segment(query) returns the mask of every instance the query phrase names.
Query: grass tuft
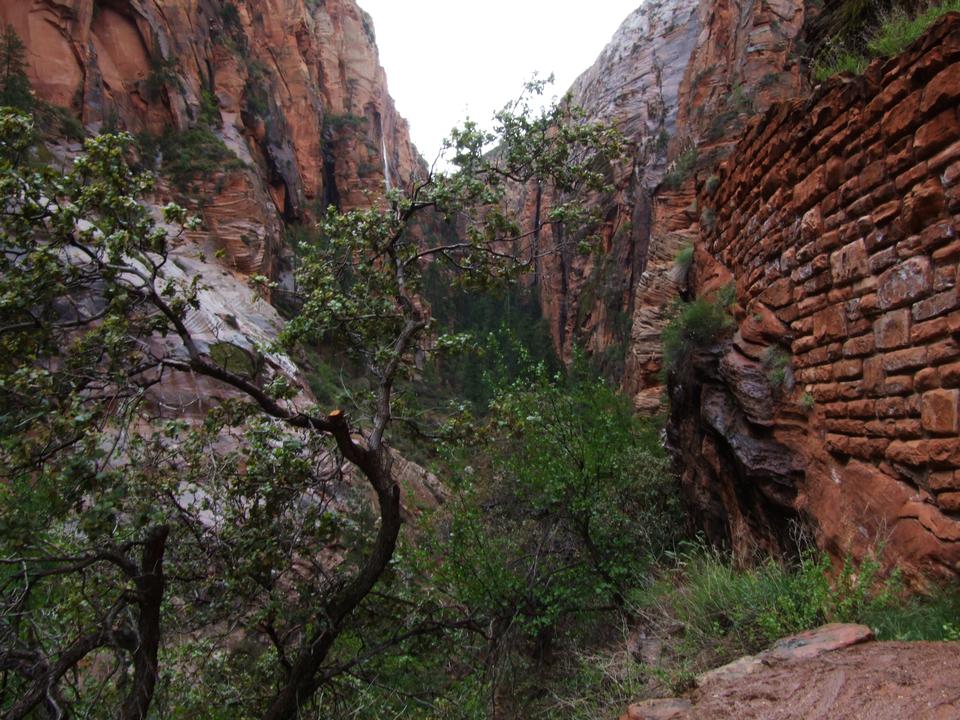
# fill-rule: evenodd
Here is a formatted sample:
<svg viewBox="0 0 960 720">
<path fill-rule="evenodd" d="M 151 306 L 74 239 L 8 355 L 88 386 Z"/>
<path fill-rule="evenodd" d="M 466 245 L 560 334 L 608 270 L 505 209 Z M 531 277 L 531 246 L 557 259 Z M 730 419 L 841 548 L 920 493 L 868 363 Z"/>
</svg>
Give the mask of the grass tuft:
<svg viewBox="0 0 960 720">
<path fill-rule="evenodd" d="M 879 24 L 867 33 L 862 49 L 855 49 L 835 44 L 815 62 L 812 69 L 814 78 L 819 82 L 842 73 L 863 74 L 872 59 L 890 57 L 901 53 L 945 15 L 950 12 L 960 12 L 960 0 L 944 0 L 916 14 L 909 14 L 901 9 L 894 10 L 881 18 Z"/>
</svg>

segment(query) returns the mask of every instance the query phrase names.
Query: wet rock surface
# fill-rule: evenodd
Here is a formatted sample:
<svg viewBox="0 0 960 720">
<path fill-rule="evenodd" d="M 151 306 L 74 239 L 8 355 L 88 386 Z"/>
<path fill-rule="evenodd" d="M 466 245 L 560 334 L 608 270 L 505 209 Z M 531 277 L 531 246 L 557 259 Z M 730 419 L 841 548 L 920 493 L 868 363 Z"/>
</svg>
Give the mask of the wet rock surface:
<svg viewBox="0 0 960 720">
<path fill-rule="evenodd" d="M 698 687 L 686 697 L 644 701 L 631 706 L 621 720 L 677 720 L 745 718 L 753 720 L 898 720 L 908 717 L 920 720 L 948 720 L 960 716 L 960 670 L 956 663 L 960 647 L 957 643 L 911 643 L 873 642 L 869 628 L 855 625 L 831 625 L 779 641 L 772 649 L 759 655 L 747 657 L 698 677 Z"/>
</svg>

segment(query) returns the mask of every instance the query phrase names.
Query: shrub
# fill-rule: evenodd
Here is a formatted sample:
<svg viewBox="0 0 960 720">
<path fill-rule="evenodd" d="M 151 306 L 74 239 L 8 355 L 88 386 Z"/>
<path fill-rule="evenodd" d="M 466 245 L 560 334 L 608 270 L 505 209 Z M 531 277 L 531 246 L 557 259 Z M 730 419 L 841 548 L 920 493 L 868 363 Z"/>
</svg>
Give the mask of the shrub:
<svg viewBox="0 0 960 720">
<path fill-rule="evenodd" d="M 147 165 L 159 152 L 161 159 L 161 171 L 169 177 L 178 190 L 186 192 L 198 177 L 205 180 L 215 173 L 243 168 L 244 164 L 208 126 L 199 125 L 184 131 L 168 130 L 161 138 L 144 133 L 138 138 L 142 154 L 147 160 Z"/>
<path fill-rule="evenodd" d="M 675 256 L 674 263 L 683 273 L 685 275 L 692 264 L 694 255 L 694 248 L 692 244 L 683 247 Z"/>
<path fill-rule="evenodd" d="M 700 216 L 700 222 L 701 228 L 707 232 L 711 232 L 715 229 L 717 220 L 716 212 L 711 208 L 705 208 Z"/>
<path fill-rule="evenodd" d="M 33 113 L 38 129 L 43 137 L 55 137 L 59 136 L 81 142 L 85 136 L 85 131 L 81 122 L 67 109 L 44 102 L 38 101 L 34 108 Z"/>
<path fill-rule="evenodd" d="M 328 130 L 334 134 L 344 129 L 356 129 L 364 125 L 367 118 L 350 113 L 336 114 L 338 113 L 327 113 L 323 119 L 323 127 L 326 132 Z"/>
<path fill-rule="evenodd" d="M 859 75 L 864 72 L 870 61 L 875 58 L 891 57 L 902 52 L 947 13 L 960 11 L 960 0 L 946 0 L 913 15 L 901 9 L 896 10 L 881 17 L 878 25 L 867 32 L 866 40 L 862 48 L 852 48 L 842 42 L 828 43 L 828 48 L 815 62 L 812 69 L 814 77 L 817 81 L 823 81 L 832 76 L 846 72 Z"/>
<path fill-rule="evenodd" d="M 773 388 L 782 388 L 785 386 L 789 389 L 793 382 L 793 377 L 790 354 L 777 347 L 772 347 L 764 351 L 762 358 L 763 367 L 765 369 L 768 381 Z"/>
<path fill-rule="evenodd" d="M 234 3 L 229 0 L 221 7 L 220 16 L 225 29 L 229 31 L 238 30 L 242 29 L 241 20 L 238 8 Z"/>
<path fill-rule="evenodd" d="M 692 145 L 679 154 L 665 175 L 661 184 L 668 189 L 678 189 L 694 170 L 696 166 L 698 158 L 697 148 Z"/>
<path fill-rule="evenodd" d="M 726 330 L 733 324 L 729 310 L 735 300 L 733 284 L 721 288 L 712 300 L 702 297 L 689 302 L 678 302 L 674 307 L 672 317 L 664 329 L 661 336 L 665 371 L 676 371 L 680 366 L 682 360 L 692 352 L 710 345 Z"/>
<path fill-rule="evenodd" d="M 178 82 L 178 64 L 175 58 L 163 58 L 162 56 L 152 58 L 149 73 L 146 79 L 146 89 L 150 99 L 155 100 L 159 98 L 167 86 Z"/>
</svg>

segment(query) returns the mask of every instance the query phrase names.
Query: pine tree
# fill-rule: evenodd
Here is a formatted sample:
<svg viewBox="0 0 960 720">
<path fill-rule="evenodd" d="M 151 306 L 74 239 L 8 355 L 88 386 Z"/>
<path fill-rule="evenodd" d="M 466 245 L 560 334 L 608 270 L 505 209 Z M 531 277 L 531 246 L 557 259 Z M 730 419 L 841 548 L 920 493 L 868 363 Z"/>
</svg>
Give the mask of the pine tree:
<svg viewBox="0 0 960 720">
<path fill-rule="evenodd" d="M 0 106 L 8 106 L 23 110 L 30 110 L 33 105 L 33 97 L 29 81 L 26 74 L 25 51 L 25 46 L 15 31 L 11 26 L 5 26 L 0 41 Z"/>
</svg>

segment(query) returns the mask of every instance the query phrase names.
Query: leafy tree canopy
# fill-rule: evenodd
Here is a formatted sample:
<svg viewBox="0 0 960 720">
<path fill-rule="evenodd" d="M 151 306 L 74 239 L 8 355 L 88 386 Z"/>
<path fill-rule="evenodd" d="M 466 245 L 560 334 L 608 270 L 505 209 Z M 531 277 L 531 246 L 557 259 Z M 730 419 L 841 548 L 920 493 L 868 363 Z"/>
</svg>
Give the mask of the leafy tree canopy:
<svg viewBox="0 0 960 720">
<path fill-rule="evenodd" d="M 532 98 L 544 88 L 535 82 L 521 100 L 500 112 L 490 134 L 468 123 L 450 139 L 457 172 L 426 176 L 407 192 L 392 192 L 381 207 L 346 213 L 331 211 L 320 224 L 320 241 L 308 249 L 297 274 L 302 311 L 283 329 L 281 348 L 335 339 L 346 344 L 372 380 L 369 401 L 353 415 L 313 408 L 283 374 L 242 370 L 192 332 L 191 314 L 202 310 L 203 279 L 176 272 L 170 228 L 196 223 L 175 205 L 165 206 L 161 225 L 139 199 L 153 188 L 153 177 L 130 170 L 130 137 L 122 134 L 91 138 L 64 174 L 38 163 L 32 120 L 17 112 L 0 111 L 0 180 L 7 210 L 0 219 L 0 477 L 0 672 L 5 673 L 0 704 L 9 719 L 113 705 L 122 718 L 145 718 L 153 707 L 166 716 L 224 707 L 228 717 L 291 718 L 326 697 L 317 691 L 357 664 L 352 621 L 389 575 L 401 527 L 401 496 L 389 443 L 398 389 L 416 374 L 421 359 L 466 344 L 463 337 L 437 335 L 421 292 L 425 269 L 438 262 L 465 286 L 482 288 L 515 280 L 542 251 L 532 241 L 540 228 L 520 228 L 507 186 L 536 181 L 569 195 L 606 186 L 597 158 L 614 158 L 622 148 L 616 132 L 588 122 L 566 102 L 538 111 Z M 157 421 L 157 388 L 186 372 L 232 395 L 204 418 Z M 541 222 L 583 227 L 596 220 L 573 201 L 557 205 Z M 427 215 L 456 222 L 457 238 L 435 241 L 418 230 Z M 368 487 L 352 494 L 343 470 Z M 434 630 L 439 623 L 428 618 L 410 636 Z"/>
</svg>

